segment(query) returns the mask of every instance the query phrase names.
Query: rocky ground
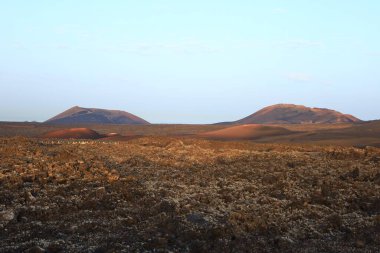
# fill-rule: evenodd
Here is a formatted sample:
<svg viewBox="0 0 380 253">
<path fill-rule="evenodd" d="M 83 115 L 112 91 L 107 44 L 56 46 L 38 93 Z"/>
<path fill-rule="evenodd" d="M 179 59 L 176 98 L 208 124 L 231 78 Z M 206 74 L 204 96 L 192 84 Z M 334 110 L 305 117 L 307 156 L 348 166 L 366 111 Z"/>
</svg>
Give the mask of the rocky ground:
<svg viewBox="0 0 380 253">
<path fill-rule="evenodd" d="M 111 142 L 51 141 L 22 138 L 0 138 L 0 252 L 270 252 L 379 252 L 380 242 L 380 149 L 372 148 L 359 149 L 333 146 L 285 145 L 220 142 L 163 137 L 146 137 L 122 143 Z"/>
</svg>

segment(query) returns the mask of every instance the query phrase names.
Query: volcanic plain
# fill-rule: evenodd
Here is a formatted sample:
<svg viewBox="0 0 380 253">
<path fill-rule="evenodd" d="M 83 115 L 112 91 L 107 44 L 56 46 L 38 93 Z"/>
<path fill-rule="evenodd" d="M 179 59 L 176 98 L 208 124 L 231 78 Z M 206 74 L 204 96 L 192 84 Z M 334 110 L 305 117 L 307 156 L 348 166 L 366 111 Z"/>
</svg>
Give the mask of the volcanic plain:
<svg viewBox="0 0 380 253">
<path fill-rule="evenodd" d="M 0 252 L 378 252 L 380 245 L 380 172 L 379 124 L 377 121 L 361 123 L 247 126 L 215 125 L 52 125 L 36 123 L 0 123 Z M 89 138 L 78 137 L 78 133 L 85 133 Z M 53 133 L 72 135 L 49 135 Z"/>
</svg>

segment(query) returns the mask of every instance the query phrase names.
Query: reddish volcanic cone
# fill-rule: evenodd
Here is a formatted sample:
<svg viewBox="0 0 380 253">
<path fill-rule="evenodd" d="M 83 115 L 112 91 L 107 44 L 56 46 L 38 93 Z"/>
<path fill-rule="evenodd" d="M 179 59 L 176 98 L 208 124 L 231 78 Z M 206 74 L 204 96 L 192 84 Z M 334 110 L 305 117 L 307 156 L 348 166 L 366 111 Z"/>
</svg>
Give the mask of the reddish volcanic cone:
<svg viewBox="0 0 380 253">
<path fill-rule="evenodd" d="M 101 135 L 92 129 L 86 128 L 71 128 L 69 129 L 65 129 L 53 131 L 46 133 L 41 137 L 44 138 L 48 138 L 67 139 L 98 139 L 104 136 Z"/>
<path fill-rule="evenodd" d="M 261 125 L 250 124 L 246 125 L 241 125 L 227 128 L 215 131 L 207 132 L 199 134 L 198 136 L 209 139 L 222 140 L 252 140 L 259 139 L 265 137 L 285 135 L 296 133 L 287 129 L 281 127 L 267 126 Z"/>
<path fill-rule="evenodd" d="M 46 121 L 46 123 L 58 125 L 61 124 L 130 124 L 135 125 L 148 124 L 150 123 L 141 118 L 137 116 L 127 112 L 118 110 L 110 110 L 94 108 L 84 108 L 76 106 L 65 111 Z"/>
<path fill-rule="evenodd" d="M 255 113 L 237 121 L 226 123 L 233 124 L 302 124 L 321 123 L 325 124 L 338 123 L 353 123 L 360 122 L 361 120 L 351 115 L 347 114 L 343 114 L 337 111 L 329 109 L 321 108 L 312 108 L 300 105 L 286 104 L 278 104 L 263 108 Z"/>
</svg>

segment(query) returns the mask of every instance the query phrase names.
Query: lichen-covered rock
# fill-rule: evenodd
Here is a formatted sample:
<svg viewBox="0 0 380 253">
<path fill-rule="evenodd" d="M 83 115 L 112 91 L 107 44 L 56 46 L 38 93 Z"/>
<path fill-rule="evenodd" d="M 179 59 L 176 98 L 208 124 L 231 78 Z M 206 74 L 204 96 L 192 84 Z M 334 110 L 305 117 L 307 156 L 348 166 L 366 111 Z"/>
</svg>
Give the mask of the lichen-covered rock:
<svg viewBox="0 0 380 253">
<path fill-rule="evenodd" d="M 0 226 L 3 227 L 6 225 L 15 218 L 15 214 L 13 210 L 4 210 L 6 211 L 1 211 L 0 214 Z"/>
</svg>

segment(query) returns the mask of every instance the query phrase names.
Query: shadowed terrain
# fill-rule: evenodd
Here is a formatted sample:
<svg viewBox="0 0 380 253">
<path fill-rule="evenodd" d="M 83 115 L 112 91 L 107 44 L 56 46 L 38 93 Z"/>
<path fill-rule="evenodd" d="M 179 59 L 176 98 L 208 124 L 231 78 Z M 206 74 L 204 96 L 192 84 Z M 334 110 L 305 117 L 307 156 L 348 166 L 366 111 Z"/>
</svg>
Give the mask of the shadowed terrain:
<svg viewBox="0 0 380 253">
<path fill-rule="evenodd" d="M 49 132 L 59 130 L 66 130 L 70 128 L 87 128 L 95 131 L 104 138 L 108 138 L 111 140 L 128 140 L 132 138 L 139 138 L 142 136 L 174 136 L 191 137 L 209 139 L 216 139 L 228 141 L 243 139 L 256 142 L 271 143 L 305 143 L 329 145 L 364 146 L 380 146 L 380 121 L 372 121 L 370 122 L 327 124 L 288 124 L 237 126 L 233 128 L 229 125 L 182 125 L 160 124 L 140 125 L 90 124 L 60 125 L 55 125 L 36 123 L 24 123 L 0 122 L 0 137 L 24 136 L 27 137 L 38 138 Z M 226 135 L 222 138 L 215 138 L 216 135 L 222 134 Z M 106 136 L 110 133 L 114 133 L 114 136 Z M 233 132 L 236 136 L 231 135 Z"/>
<path fill-rule="evenodd" d="M 357 146 L 367 146 L 365 145 L 380 147 L 380 121 L 373 121 L 371 122 L 364 122 L 359 124 L 355 124 L 348 127 L 328 129 L 322 129 L 310 131 L 305 132 L 301 134 L 292 136 L 276 136 L 261 140 L 264 142 L 291 143 L 307 143 L 336 145 Z"/>
</svg>

